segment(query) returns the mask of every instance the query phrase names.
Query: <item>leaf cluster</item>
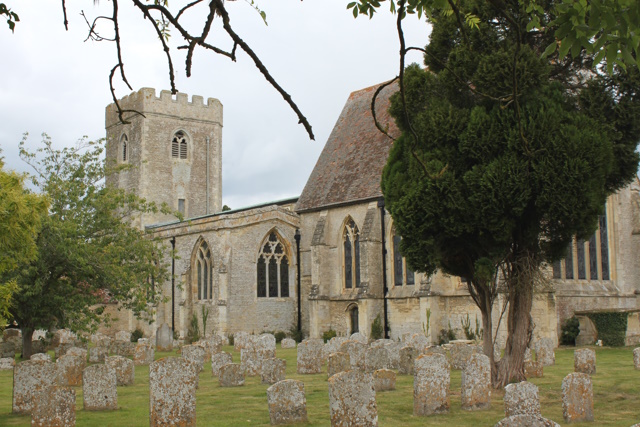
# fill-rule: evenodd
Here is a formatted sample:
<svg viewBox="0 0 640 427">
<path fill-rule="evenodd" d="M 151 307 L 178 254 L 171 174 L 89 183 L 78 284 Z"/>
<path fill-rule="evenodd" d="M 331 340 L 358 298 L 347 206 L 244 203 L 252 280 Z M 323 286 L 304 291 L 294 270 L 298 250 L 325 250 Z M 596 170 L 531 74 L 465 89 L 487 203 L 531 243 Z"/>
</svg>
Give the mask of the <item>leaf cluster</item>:
<svg viewBox="0 0 640 427">
<path fill-rule="evenodd" d="M 20 21 L 19 16 L 13 11 L 9 8 L 7 6 L 5 3 L 0 3 L 0 15 L 2 15 L 6 16 L 7 22 L 9 29 L 13 32 L 15 28 L 15 24 Z"/>
</svg>

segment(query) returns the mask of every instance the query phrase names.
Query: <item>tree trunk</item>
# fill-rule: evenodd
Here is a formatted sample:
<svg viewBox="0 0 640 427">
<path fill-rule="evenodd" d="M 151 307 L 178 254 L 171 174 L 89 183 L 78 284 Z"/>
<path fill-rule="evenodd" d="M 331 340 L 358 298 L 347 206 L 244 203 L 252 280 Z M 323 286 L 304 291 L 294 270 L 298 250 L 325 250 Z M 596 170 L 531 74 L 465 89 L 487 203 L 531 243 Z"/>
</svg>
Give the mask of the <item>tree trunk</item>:
<svg viewBox="0 0 640 427">
<path fill-rule="evenodd" d="M 33 353 L 32 346 L 32 341 L 34 330 L 34 328 L 30 327 L 24 327 L 21 329 L 22 333 L 22 354 L 21 356 L 23 360 L 29 360 Z"/>
<path fill-rule="evenodd" d="M 485 355 L 489 358 L 491 368 L 492 378 L 495 378 L 496 366 L 494 355 L 493 337 L 492 326 L 492 306 L 490 303 L 490 297 L 488 293 L 484 295 L 485 301 L 485 307 L 490 307 L 487 309 L 481 310 L 482 314 L 483 332 L 483 351 Z"/>
<path fill-rule="evenodd" d="M 497 365 L 496 376 L 493 383 L 495 388 L 502 388 L 512 382 L 518 382 L 526 380 L 524 372 L 524 356 L 531 339 L 532 329 L 531 311 L 533 295 L 533 283 L 527 273 L 514 277 L 508 284 L 509 288 L 508 329 L 508 335 L 504 355 Z"/>
</svg>

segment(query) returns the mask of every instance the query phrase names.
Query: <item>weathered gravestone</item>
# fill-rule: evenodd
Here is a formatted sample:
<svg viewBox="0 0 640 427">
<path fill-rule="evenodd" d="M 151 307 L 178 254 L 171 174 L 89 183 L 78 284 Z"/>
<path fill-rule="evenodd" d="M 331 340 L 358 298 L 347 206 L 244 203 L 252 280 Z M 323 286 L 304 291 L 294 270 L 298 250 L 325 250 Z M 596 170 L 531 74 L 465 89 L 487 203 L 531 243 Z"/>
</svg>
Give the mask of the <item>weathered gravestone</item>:
<svg viewBox="0 0 640 427">
<path fill-rule="evenodd" d="M 134 365 L 137 366 L 148 365 L 154 361 L 155 353 L 154 347 L 147 343 L 138 343 L 135 347 L 133 359 Z"/>
<path fill-rule="evenodd" d="M 221 387 L 230 387 L 243 386 L 245 382 L 244 375 L 244 367 L 240 364 L 230 363 L 220 367 L 219 374 L 219 383 Z"/>
<path fill-rule="evenodd" d="M 57 346 L 54 349 L 55 358 L 57 359 L 61 357 L 66 354 L 68 350 L 74 347 L 74 343 L 62 342 L 64 343 L 61 343 Z"/>
<path fill-rule="evenodd" d="M 544 370 L 543 366 L 541 362 L 536 360 L 536 361 L 530 359 L 524 361 L 524 365 L 525 375 L 528 378 L 539 378 L 543 377 Z"/>
<path fill-rule="evenodd" d="M 1 343 L 0 344 L 0 358 L 13 358 L 14 360 L 17 351 L 15 346 L 14 343 L 10 342 L 3 342 Z"/>
<path fill-rule="evenodd" d="M 388 350 L 389 358 L 389 369 L 398 369 L 400 361 L 400 352 L 401 348 L 405 346 L 404 344 L 396 341 L 388 342 L 384 347 Z"/>
<path fill-rule="evenodd" d="M 430 341 L 426 336 L 422 334 L 414 333 L 406 342 L 407 346 L 410 346 L 416 348 L 420 353 L 425 347 L 429 346 L 430 342 Z"/>
<path fill-rule="evenodd" d="M 156 331 L 156 345 L 157 351 L 162 352 L 167 352 L 173 350 L 173 333 L 171 329 L 167 323 L 163 323 Z"/>
<path fill-rule="evenodd" d="M 329 378 L 338 373 L 341 372 L 347 371 L 351 369 L 350 358 L 348 353 L 337 352 L 329 355 L 327 361 L 327 373 Z"/>
<path fill-rule="evenodd" d="M 266 358 L 274 358 L 276 353 L 276 337 L 272 334 L 266 333 L 259 336 L 258 345 L 261 350 L 264 354 Z"/>
<path fill-rule="evenodd" d="M 192 344 L 201 347 L 204 351 L 204 363 L 210 362 L 212 354 L 216 351 L 214 345 L 211 341 L 207 340 L 201 340 L 194 343 Z"/>
<path fill-rule="evenodd" d="M 389 355 L 388 350 L 384 347 L 375 347 L 373 348 L 369 348 L 365 350 L 365 371 L 371 373 L 379 369 L 388 369 L 390 366 Z"/>
<path fill-rule="evenodd" d="M 86 349 L 77 347 L 71 347 L 66 353 L 66 355 L 70 355 L 82 358 L 86 363 L 88 352 Z"/>
<path fill-rule="evenodd" d="M 65 354 L 65 355 L 56 360 L 56 366 L 58 373 L 58 385 L 65 386 L 82 386 L 82 374 L 87 364 L 86 359 L 79 356 L 75 356 L 70 354 Z"/>
<path fill-rule="evenodd" d="M 120 331 L 115 334 L 115 341 L 131 342 L 131 332 L 127 331 Z"/>
<path fill-rule="evenodd" d="M 331 423 L 332 427 L 342 426 L 367 427 L 377 426 L 378 421 L 377 410 L 376 395 L 373 382 L 373 378 L 371 374 L 355 371 L 345 371 L 337 374 L 328 379 L 328 388 L 331 418 Z"/>
<path fill-rule="evenodd" d="M 633 349 L 634 366 L 636 370 L 640 370 L 640 347 Z"/>
<path fill-rule="evenodd" d="M 396 388 L 396 374 L 394 371 L 387 369 L 380 369 L 373 372 L 374 388 L 376 392 L 382 391 L 395 390 Z"/>
<path fill-rule="evenodd" d="M 49 386 L 38 391 L 34 399 L 31 422 L 31 427 L 73 427 L 76 423 L 76 393 L 74 389 L 67 387 Z"/>
<path fill-rule="evenodd" d="M 166 357 L 158 360 L 150 364 L 149 373 L 150 408 L 150 426 L 182 426 L 187 427 L 196 425 L 196 382 L 197 374 L 195 365 L 187 359 L 174 357 Z"/>
<path fill-rule="evenodd" d="M 406 346 L 400 349 L 400 358 L 398 366 L 398 374 L 407 375 L 414 375 L 414 368 L 415 360 L 418 356 L 418 351 L 414 347 Z"/>
<path fill-rule="evenodd" d="M 596 354 L 594 350 L 586 348 L 581 349 L 576 349 L 574 352 L 574 371 L 579 373 L 583 373 L 593 375 L 596 373 Z"/>
<path fill-rule="evenodd" d="M 365 370 L 365 354 L 367 347 L 366 345 L 356 341 L 349 340 L 340 345 L 340 352 L 348 353 L 349 355 L 352 369 L 359 370 Z"/>
<path fill-rule="evenodd" d="M 17 364 L 14 369 L 13 380 L 13 391 L 12 412 L 18 414 L 30 414 L 33 408 L 34 400 L 38 391 L 49 387 L 56 384 L 57 378 L 57 370 L 55 364 L 50 362 L 29 360 Z"/>
<path fill-rule="evenodd" d="M 489 409 L 491 401 L 491 366 L 489 358 L 483 354 L 473 354 L 469 359 L 461 374 L 461 407 L 465 410 L 474 410 Z"/>
<path fill-rule="evenodd" d="M 241 331 L 240 332 L 236 332 L 234 335 L 234 347 L 235 351 L 241 351 L 245 346 L 250 336 L 247 332 Z"/>
<path fill-rule="evenodd" d="M 110 337 L 106 336 L 100 336 L 96 337 L 95 342 L 96 347 L 106 349 L 107 353 L 113 341 Z"/>
<path fill-rule="evenodd" d="M 338 352 L 342 343 L 348 340 L 344 337 L 334 337 L 324 344 L 323 351 L 323 360 L 327 360 L 330 354 Z"/>
<path fill-rule="evenodd" d="M 320 339 L 309 339 L 301 342 L 297 348 L 297 374 L 314 374 L 322 372 L 323 356 L 323 348 L 324 342 Z"/>
<path fill-rule="evenodd" d="M 296 346 L 296 341 L 290 338 L 283 338 L 281 342 L 281 347 L 282 349 L 295 348 Z"/>
<path fill-rule="evenodd" d="M 220 352 L 212 355 L 211 361 L 212 373 L 212 377 L 218 377 L 221 367 L 227 364 L 233 363 L 232 356 L 229 352 Z"/>
<path fill-rule="evenodd" d="M 465 343 L 455 343 L 450 347 L 451 361 L 451 365 L 452 369 L 462 370 L 466 365 L 468 361 L 472 354 L 478 354 L 483 352 L 478 346 Z"/>
<path fill-rule="evenodd" d="M 271 425 L 282 425 L 307 422 L 307 418 L 306 401 L 304 385 L 302 381 L 292 380 L 283 380 L 274 384 L 267 389 L 267 395 Z"/>
<path fill-rule="evenodd" d="M 104 410 L 117 410 L 117 387 L 116 372 L 114 368 L 110 366 L 102 364 L 98 364 L 86 368 L 83 373 L 83 406 L 85 410 L 93 410 L 97 411 Z"/>
<path fill-rule="evenodd" d="M 198 372 L 202 371 L 205 361 L 205 350 L 201 347 L 197 345 L 188 345 L 182 347 L 181 352 L 182 358 L 190 361 L 194 363 L 198 366 Z"/>
<path fill-rule="evenodd" d="M 359 332 L 356 332 L 351 335 L 349 339 L 352 341 L 354 341 L 367 345 L 368 343 L 368 338 L 363 334 Z"/>
<path fill-rule="evenodd" d="M 13 358 L 0 358 L 0 370 L 11 370 L 14 368 L 15 364 L 15 359 Z"/>
<path fill-rule="evenodd" d="M 543 366 L 551 366 L 555 364 L 555 359 L 554 346 L 553 341 L 549 338 L 543 338 L 538 341 L 535 344 L 536 360 L 542 363 Z"/>
<path fill-rule="evenodd" d="M 541 416 L 524 415 L 515 415 L 505 418 L 496 424 L 494 427 L 560 427 L 560 425 L 556 423 Z"/>
<path fill-rule="evenodd" d="M 117 355 L 125 357 L 129 357 L 133 356 L 136 344 L 129 341 L 116 340 L 111 342 L 110 349 L 111 354 Z"/>
<path fill-rule="evenodd" d="M 30 360 L 36 360 L 43 361 L 52 362 L 51 356 L 47 353 L 34 353 L 30 358 Z"/>
<path fill-rule="evenodd" d="M 444 347 L 440 346 L 427 346 L 422 352 L 422 354 L 439 354 L 445 357 L 446 359 L 447 355 L 447 351 Z M 418 349 L 418 354 L 420 354 L 420 352 Z"/>
<path fill-rule="evenodd" d="M 261 373 L 261 380 L 262 384 L 274 384 L 285 379 L 286 365 L 286 361 L 283 359 L 273 358 L 263 359 Z"/>
<path fill-rule="evenodd" d="M 541 416 L 541 410 L 537 386 L 527 381 L 522 381 L 524 382 L 508 384 L 505 388 L 504 402 L 505 406 L 505 415 L 507 418 L 515 415 L 522 415 L 536 417 Z"/>
<path fill-rule="evenodd" d="M 593 390 L 591 378 L 588 374 L 582 373 L 571 373 L 563 379 L 562 386 L 562 398 L 563 416 L 566 422 L 582 422 L 594 420 L 593 407 Z"/>
<path fill-rule="evenodd" d="M 102 347 L 93 347 L 89 349 L 89 362 L 92 363 L 103 363 L 108 354 L 108 350 L 106 348 Z"/>
<path fill-rule="evenodd" d="M 415 361 L 414 386 L 414 415 L 419 416 L 426 416 L 434 414 L 448 413 L 450 404 L 449 396 L 450 376 L 450 367 L 445 357 L 439 354 L 420 355 Z"/>
<path fill-rule="evenodd" d="M 241 364 L 243 367 L 246 376 L 256 376 L 261 374 L 262 364 L 262 353 L 252 344 L 250 344 L 241 350 Z"/>
<path fill-rule="evenodd" d="M 121 356 L 111 356 L 105 358 L 105 364 L 111 367 L 115 370 L 116 374 L 116 381 L 118 386 L 133 385 L 135 380 L 135 373 L 134 364 L 132 360 Z"/>
</svg>

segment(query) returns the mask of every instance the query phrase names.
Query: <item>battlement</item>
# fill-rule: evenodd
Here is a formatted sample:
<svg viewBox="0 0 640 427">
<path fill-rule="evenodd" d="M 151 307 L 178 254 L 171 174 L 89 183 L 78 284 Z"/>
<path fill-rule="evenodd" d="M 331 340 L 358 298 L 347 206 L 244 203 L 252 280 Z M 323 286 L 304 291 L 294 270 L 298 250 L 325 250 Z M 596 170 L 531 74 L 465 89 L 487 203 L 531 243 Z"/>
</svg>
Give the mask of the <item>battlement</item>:
<svg viewBox="0 0 640 427">
<path fill-rule="evenodd" d="M 169 90 L 161 90 L 159 97 L 156 97 L 156 90 L 153 88 L 141 88 L 141 89 L 126 96 L 120 99 L 119 102 L 122 109 L 139 111 L 143 114 L 172 116 L 178 118 L 217 123 L 222 127 L 222 104 L 218 99 L 212 98 L 208 98 L 205 105 L 203 96 L 193 95 L 190 103 L 187 94 L 178 92 L 174 97 Z M 106 127 L 108 128 L 119 123 L 117 110 L 114 102 L 106 107 Z M 126 113 L 125 118 L 133 117 L 136 113 Z"/>
</svg>

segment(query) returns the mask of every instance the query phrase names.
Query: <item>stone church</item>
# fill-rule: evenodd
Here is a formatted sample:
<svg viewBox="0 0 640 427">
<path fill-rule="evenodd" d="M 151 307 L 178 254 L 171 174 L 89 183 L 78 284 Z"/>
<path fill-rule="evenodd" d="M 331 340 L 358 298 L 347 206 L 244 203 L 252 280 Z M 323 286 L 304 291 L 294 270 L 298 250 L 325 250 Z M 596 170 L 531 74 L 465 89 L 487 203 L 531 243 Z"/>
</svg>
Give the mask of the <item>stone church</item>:
<svg viewBox="0 0 640 427">
<path fill-rule="evenodd" d="M 319 337 L 331 328 L 341 337 L 357 331 L 368 335 L 378 315 L 393 340 L 407 333 L 424 333 L 435 343 L 441 330 L 453 328 L 458 338 L 464 338 L 462 323 L 469 321 L 473 330 L 481 317 L 461 278 L 437 274 L 430 277 L 411 271 L 398 249 L 400 237 L 395 234 L 393 219 L 385 209 L 380 186 L 381 173 L 392 141 L 375 128 L 369 105 L 376 86 L 351 93 L 300 196 L 296 198 L 222 212 L 221 154 L 223 117 L 221 103 L 216 99 L 176 94 L 144 88 L 120 100 L 122 108 L 144 113 L 130 117 L 130 124 L 120 124 L 114 104 L 106 107 L 107 159 L 133 166 L 110 177 L 106 182 L 181 212 L 185 220 L 160 214 L 141 216 L 138 225 L 166 243 L 166 261 L 174 273 L 174 280 L 155 285 L 169 300 L 157 307 L 152 322 L 138 320 L 125 312 L 118 312 L 114 329 L 143 329 L 151 337 L 163 322 L 185 337 L 192 315 L 202 318 L 203 306 L 209 313 L 206 331 L 222 333 L 302 330 L 305 337 Z M 532 312 L 536 338 L 549 337 L 557 342 L 561 324 L 576 312 L 595 309 L 640 309 L 640 265 L 635 258 L 640 251 L 640 184 L 636 182 L 609 198 L 597 232 L 587 241 L 574 241 L 565 260 L 547 268 L 550 285 L 537 290 Z M 392 134 L 398 132 L 386 110 L 392 90 L 387 88 L 378 96 L 376 117 Z M 499 298 L 494 309 L 494 325 L 498 325 L 503 302 Z M 507 335 L 504 321 L 498 334 L 502 339 Z"/>
</svg>

